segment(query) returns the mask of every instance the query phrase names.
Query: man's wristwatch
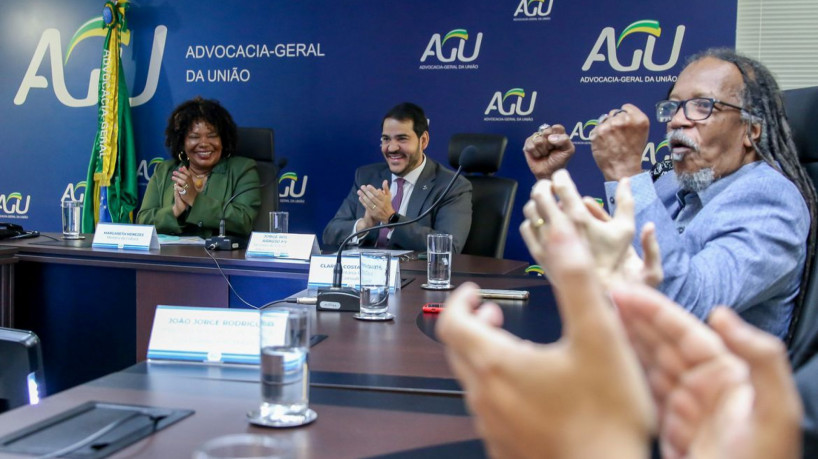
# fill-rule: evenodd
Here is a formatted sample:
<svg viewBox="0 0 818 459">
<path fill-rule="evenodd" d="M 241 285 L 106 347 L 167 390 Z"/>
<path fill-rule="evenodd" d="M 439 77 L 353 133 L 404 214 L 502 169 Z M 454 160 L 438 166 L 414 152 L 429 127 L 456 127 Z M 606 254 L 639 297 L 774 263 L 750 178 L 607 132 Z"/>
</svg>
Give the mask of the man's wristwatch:
<svg viewBox="0 0 818 459">
<path fill-rule="evenodd" d="M 399 220 L 399 216 L 398 212 L 394 212 L 389 218 L 387 222 L 389 224 L 397 223 Z"/>
</svg>

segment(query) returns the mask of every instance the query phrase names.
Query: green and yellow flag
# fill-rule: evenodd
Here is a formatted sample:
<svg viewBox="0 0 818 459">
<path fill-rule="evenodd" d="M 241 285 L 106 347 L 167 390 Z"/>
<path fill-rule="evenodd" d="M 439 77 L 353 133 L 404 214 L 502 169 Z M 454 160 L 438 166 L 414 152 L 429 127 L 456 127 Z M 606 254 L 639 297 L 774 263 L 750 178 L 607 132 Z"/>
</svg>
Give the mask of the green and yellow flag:
<svg viewBox="0 0 818 459">
<path fill-rule="evenodd" d="M 82 233 L 92 233 L 97 222 L 132 223 L 133 211 L 138 204 L 136 158 L 128 91 L 120 58 L 121 34 L 126 33 L 125 10 L 128 5 L 127 0 L 105 3 L 102 17 L 98 18 L 98 26 L 106 30 L 98 90 L 98 127 L 89 164 L 82 222 Z"/>
</svg>

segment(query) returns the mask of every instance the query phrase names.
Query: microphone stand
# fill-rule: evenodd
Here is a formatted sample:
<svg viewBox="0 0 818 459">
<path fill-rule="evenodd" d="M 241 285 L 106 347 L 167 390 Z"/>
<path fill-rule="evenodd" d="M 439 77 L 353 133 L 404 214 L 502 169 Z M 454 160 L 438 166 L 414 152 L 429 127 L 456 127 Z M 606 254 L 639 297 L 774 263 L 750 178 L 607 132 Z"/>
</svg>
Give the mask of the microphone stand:
<svg viewBox="0 0 818 459">
<path fill-rule="evenodd" d="M 342 253 L 348 243 L 352 239 L 370 231 L 402 226 L 417 222 L 430 213 L 446 196 L 463 169 L 464 160 L 477 154 L 477 148 L 471 145 L 464 148 L 460 156 L 459 167 L 439 198 L 425 211 L 416 217 L 411 219 L 389 224 L 383 224 L 361 230 L 354 233 L 345 238 L 339 247 L 333 272 L 333 282 L 331 287 L 318 288 L 317 309 L 322 310 L 355 312 L 360 310 L 360 294 L 356 289 L 349 287 L 342 287 L 342 277 L 343 273 L 342 260 Z"/>
<path fill-rule="evenodd" d="M 225 228 L 226 224 L 225 216 L 227 207 L 235 198 L 243 194 L 252 190 L 264 188 L 272 182 L 269 181 L 263 184 L 248 188 L 231 196 L 224 204 L 219 224 L 219 236 L 212 236 L 205 241 L 205 247 L 211 250 L 235 250 L 244 248 L 247 242 L 246 238 L 227 236 Z"/>
</svg>

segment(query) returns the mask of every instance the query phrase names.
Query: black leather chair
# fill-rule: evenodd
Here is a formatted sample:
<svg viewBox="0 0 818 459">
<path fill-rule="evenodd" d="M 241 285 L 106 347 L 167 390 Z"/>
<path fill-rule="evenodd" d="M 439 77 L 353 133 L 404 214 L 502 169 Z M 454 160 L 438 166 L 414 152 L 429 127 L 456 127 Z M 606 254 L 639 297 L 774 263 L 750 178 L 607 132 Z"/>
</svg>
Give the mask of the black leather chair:
<svg viewBox="0 0 818 459">
<path fill-rule="evenodd" d="M 255 159 L 260 178 L 260 184 L 264 185 L 261 190 L 261 205 L 253 227 L 253 231 L 265 232 L 269 231 L 269 212 L 278 210 L 279 206 L 278 179 L 278 168 L 275 162 L 274 141 L 274 130 L 269 128 L 238 127 L 238 136 L 237 155 Z"/>
<path fill-rule="evenodd" d="M 818 188 L 818 87 L 807 88 L 784 91 L 784 99 L 786 111 L 800 161 L 802 165 L 806 170 L 814 185 Z M 809 277 L 806 288 L 806 294 L 800 310 L 795 313 L 793 319 L 793 332 L 789 345 L 790 355 L 794 368 L 798 368 L 818 350 L 818 266 L 817 259 L 813 259 Z"/>
<path fill-rule="evenodd" d="M 518 184 L 513 179 L 492 176 L 499 170 L 507 144 L 507 137 L 496 134 L 464 134 L 454 134 L 449 141 L 449 161 L 453 168 L 458 168 L 460 155 L 465 147 L 473 145 L 477 150 L 473 163 L 468 169 L 464 168 L 465 176 L 473 185 L 472 213 L 472 225 L 462 253 L 499 258 L 503 257 L 512 210 Z"/>
</svg>

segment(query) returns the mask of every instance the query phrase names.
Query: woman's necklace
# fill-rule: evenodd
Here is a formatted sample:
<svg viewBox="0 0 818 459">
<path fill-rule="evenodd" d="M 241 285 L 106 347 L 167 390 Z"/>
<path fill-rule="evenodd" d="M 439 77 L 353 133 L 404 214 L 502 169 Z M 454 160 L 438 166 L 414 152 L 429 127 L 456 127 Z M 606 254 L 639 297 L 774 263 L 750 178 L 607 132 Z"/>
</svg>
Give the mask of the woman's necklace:
<svg viewBox="0 0 818 459">
<path fill-rule="evenodd" d="M 197 191 L 202 191 L 203 187 L 208 175 L 207 173 L 203 174 L 197 174 L 192 171 L 191 172 L 193 175 L 193 184 Z"/>
</svg>

